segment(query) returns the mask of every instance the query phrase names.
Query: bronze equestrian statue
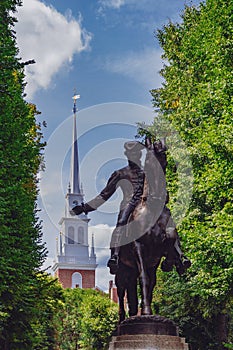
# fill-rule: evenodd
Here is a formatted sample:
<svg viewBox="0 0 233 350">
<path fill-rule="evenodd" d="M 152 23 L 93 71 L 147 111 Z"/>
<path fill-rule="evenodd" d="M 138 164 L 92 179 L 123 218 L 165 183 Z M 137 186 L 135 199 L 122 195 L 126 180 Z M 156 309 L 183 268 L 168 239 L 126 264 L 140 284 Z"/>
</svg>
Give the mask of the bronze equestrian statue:
<svg viewBox="0 0 233 350">
<path fill-rule="evenodd" d="M 111 273 L 116 274 L 116 283 L 119 300 L 119 316 L 121 321 L 125 318 L 124 301 L 125 291 L 127 295 L 129 309 L 129 316 L 137 315 L 138 311 L 137 284 L 138 278 L 140 283 L 142 300 L 141 315 L 151 315 L 152 293 L 156 283 L 156 271 L 163 257 L 161 267 L 164 272 L 171 271 L 174 265 L 181 276 L 191 264 L 181 251 L 178 234 L 170 212 L 166 205 L 168 201 L 165 176 L 167 162 L 166 157 L 166 148 L 164 142 L 160 140 L 152 144 L 148 137 L 145 146 L 135 141 L 125 143 L 125 153 L 128 159 L 128 166 L 117 171 L 112 174 L 105 188 L 96 198 L 81 206 L 77 206 L 72 209 L 76 215 L 95 210 L 109 198 L 119 186 L 122 190 L 124 195 L 121 205 L 116 227 L 113 233 L 111 243 L 111 257 L 108 263 Z M 140 160 L 143 148 L 146 148 L 146 156 L 144 170 L 143 172 Z"/>
</svg>

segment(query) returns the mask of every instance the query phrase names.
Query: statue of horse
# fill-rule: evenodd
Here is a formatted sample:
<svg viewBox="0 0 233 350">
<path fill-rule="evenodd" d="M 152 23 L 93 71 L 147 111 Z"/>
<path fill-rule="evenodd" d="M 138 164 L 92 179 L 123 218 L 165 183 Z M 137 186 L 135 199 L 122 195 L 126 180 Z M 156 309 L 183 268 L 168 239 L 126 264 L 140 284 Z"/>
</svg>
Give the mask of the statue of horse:
<svg viewBox="0 0 233 350">
<path fill-rule="evenodd" d="M 186 258 L 183 265 L 182 259 L 183 254 L 180 248 L 177 232 L 169 210 L 166 205 L 168 196 L 166 189 L 165 170 L 167 164 L 162 164 L 161 157 L 158 148 L 158 142 L 153 144 L 151 143 L 150 139 L 146 139 L 146 147 L 147 151 L 144 169 L 146 177 L 144 188 L 144 193 L 142 202 L 136 207 L 127 225 L 122 234 L 122 244 L 120 248 L 119 259 L 119 267 L 115 279 L 119 301 L 119 323 L 125 319 L 124 298 L 126 292 L 130 317 L 138 314 L 138 303 L 137 282 L 139 282 L 141 293 L 141 315 L 152 315 L 152 310 L 151 306 L 153 290 L 156 284 L 156 271 L 160 264 L 162 258 L 166 257 L 161 266 L 164 271 L 170 271 L 175 266 L 180 275 L 190 266 L 190 261 Z"/>
</svg>

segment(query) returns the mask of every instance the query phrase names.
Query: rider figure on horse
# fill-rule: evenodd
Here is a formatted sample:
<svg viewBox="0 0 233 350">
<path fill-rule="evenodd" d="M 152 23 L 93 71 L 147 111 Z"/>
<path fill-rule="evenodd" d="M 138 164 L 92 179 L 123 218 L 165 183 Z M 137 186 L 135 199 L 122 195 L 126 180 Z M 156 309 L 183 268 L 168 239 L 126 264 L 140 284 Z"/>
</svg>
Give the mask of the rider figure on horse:
<svg viewBox="0 0 233 350">
<path fill-rule="evenodd" d="M 116 274 L 118 268 L 119 254 L 122 234 L 126 227 L 131 214 L 139 203 L 143 200 L 143 196 L 145 176 L 141 163 L 142 150 L 146 147 L 138 141 L 129 141 L 124 144 L 125 152 L 124 152 L 128 160 L 128 165 L 114 172 L 110 177 L 105 188 L 93 199 L 87 203 L 75 206 L 72 210 L 74 214 L 79 215 L 84 212 L 87 213 L 95 210 L 112 196 L 119 186 L 123 193 L 123 199 L 120 205 L 120 209 L 117 221 L 116 227 L 113 232 L 110 245 L 111 251 L 111 256 L 107 264 L 110 269 L 110 274 Z M 161 141 L 157 141 L 154 146 L 156 157 L 165 173 L 167 163 L 166 156 L 166 145 Z M 166 203 L 164 203 L 164 209 L 157 223 L 166 235 L 166 225 L 171 217 L 170 212 L 166 205 L 168 201 L 168 193 L 167 195 Z M 178 256 L 178 262 L 182 272 L 184 272 L 182 259 L 183 255 L 179 243 L 178 234 L 174 226 L 172 233 L 176 235 L 176 243 L 174 246 L 176 252 Z M 163 271 L 171 271 L 175 262 L 170 260 L 169 254 L 161 265 Z"/>
</svg>

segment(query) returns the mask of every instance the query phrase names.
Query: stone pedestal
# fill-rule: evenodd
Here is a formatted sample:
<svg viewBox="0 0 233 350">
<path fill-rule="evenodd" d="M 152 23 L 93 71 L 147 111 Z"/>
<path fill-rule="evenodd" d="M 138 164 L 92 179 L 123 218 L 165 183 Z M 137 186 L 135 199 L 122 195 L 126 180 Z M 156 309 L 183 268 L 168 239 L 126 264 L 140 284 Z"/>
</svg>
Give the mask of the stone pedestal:
<svg viewBox="0 0 233 350">
<path fill-rule="evenodd" d="M 119 349 L 132 350 L 130 349 L 151 350 L 188 350 L 188 345 L 183 338 L 178 336 L 178 330 L 176 326 L 172 321 L 160 316 L 136 316 L 127 319 L 120 324 L 118 328 L 118 335 L 113 337 L 109 345 L 109 350 Z"/>
</svg>

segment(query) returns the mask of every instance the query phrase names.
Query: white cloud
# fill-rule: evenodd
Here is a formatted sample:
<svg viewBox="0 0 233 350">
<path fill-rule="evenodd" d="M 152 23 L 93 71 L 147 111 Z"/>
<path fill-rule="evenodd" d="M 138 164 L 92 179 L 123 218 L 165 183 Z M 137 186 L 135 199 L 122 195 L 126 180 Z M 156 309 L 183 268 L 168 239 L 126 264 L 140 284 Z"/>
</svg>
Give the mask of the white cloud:
<svg viewBox="0 0 233 350">
<path fill-rule="evenodd" d="M 27 86 L 26 91 L 30 99 L 36 91 L 41 88 L 45 89 L 48 88 L 54 75 L 65 65 L 70 65 L 74 54 L 89 49 L 91 34 L 81 27 L 81 19 L 75 20 L 68 11 L 66 17 L 50 6 L 47 6 L 38 0 L 23 0 L 23 6 L 19 8 L 18 15 L 18 22 L 16 26 L 17 38 L 18 45 L 20 49 L 20 56 L 24 61 L 34 59 L 37 63 L 26 67 L 26 74 Z"/>
<path fill-rule="evenodd" d="M 104 68 L 111 72 L 115 73 L 122 74 L 129 77 L 133 79 L 139 83 L 150 89 L 159 86 L 162 80 L 159 74 L 159 72 L 162 67 L 161 53 L 162 53 L 160 49 L 147 49 L 143 51 L 135 53 L 129 53 L 122 57 L 112 58 L 108 58 L 105 63 Z"/>
<path fill-rule="evenodd" d="M 99 0 L 100 9 L 103 11 L 105 9 L 119 9 L 124 6 L 126 6 L 130 7 L 135 10 L 142 10 L 146 12 L 150 12 L 151 8 L 154 9 L 155 7 L 155 1 L 153 0 L 105 0 Z M 157 0 L 156 6 L 160 5 L 158 6 L 164 5 L 164 0 Z"/>
<path fill-rule="evenodd" d="M 96 286 L 102 290 L 102 291 L 107 292 L 108 292 L 109 285 L 109 281 L 115 279 L 115 276 L 114 276 L 109 273 L 109 269 L 106 267 L 97 267 L 96 274 Z"/>
<path fill-rule="evenodd" d="M 112 232 L 114 228 L 106 224 L 98 224 L 100 225 L 90 226 L 89 229 L 89 244 L 91 247 L 91 238 L 94 233 L 94 242 L 97 259 L 98 266 L 96 270 L 96 285 L 103 290 L 106 291 L 108 290 L 109 282 L 110 280 L 114 279 L 114 276 L 110 275 L 109 270 L 107 267 L 107 262 L 110 256 L 110 249 L 109 249 Z"/>
<path fill-rule="evenodd" d="M 106 224 L 100 224 L 93 226 L 89 226 L 89 231 L 90 235 L 89 240 L 89 244 L 91 244 L 91 235 L 94 234 L 94 244 L 97 249 L 101 251 L 101 252 L 102 253 L 98 254 L 98 258 L 101 259 L 107 254 L 103 252 L 105 249 L 109 249 L 111 236 L 112 232 L 114 228 Z"/>
<path fill-rule="evenodd" d="M 102 9 L 105 8 L 109 8 L 118 9 L 122 6 L 128 1 L 125 0 L 100 0 L 99 3 Z"/>
</svg>

